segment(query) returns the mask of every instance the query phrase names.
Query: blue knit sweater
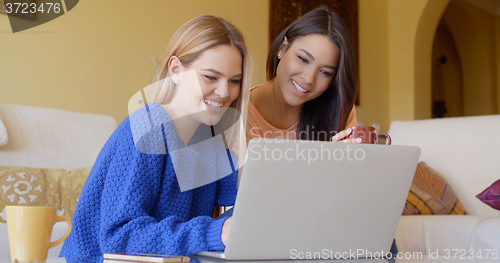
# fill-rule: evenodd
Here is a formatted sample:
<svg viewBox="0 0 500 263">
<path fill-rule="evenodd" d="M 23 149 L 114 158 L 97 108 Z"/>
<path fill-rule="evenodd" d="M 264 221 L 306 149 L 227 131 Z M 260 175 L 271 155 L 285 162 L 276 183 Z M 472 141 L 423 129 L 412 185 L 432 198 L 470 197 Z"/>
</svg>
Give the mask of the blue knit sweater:
<svg viewBox="0 0 500 263">
<path fill-rule="evenodd" d="M 221 240 L 221 229 L 226 218 L 215 220 L 210 217 L 214 206 L 234 206 L 237 187 L 237 172 L 232 169 L 229 175 L 213 182 L 187 191 L 181 191 L 175 170 L 176 167 L 196 167 L 196 174 L 225 174 L 231 165 L 226 150 L 220 143 L 208 142 L 192 151 L 181 141 L 167 112 L 158 103 L 136 111 L 126 118 L 110 137 L 98 156 L 80 196 L 72 221 L 73 229 L 70 235 L 64 243 L 60 256 L 69 257 L 79 257 L 100 256 L 105 253 L 146 253 L 180 255 L 190 255 L 203 250 L 225 250 Z"/>
</svg>

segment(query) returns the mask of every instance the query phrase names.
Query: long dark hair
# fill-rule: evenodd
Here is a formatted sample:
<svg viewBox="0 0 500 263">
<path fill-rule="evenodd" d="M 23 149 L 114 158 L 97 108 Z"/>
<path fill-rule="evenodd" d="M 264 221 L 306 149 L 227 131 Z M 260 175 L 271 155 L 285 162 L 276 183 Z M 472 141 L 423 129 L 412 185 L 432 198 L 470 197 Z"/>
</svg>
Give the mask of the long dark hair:
<svg viewBox="0 0 500 263">
<path fill-rule="evenodd" d="M 345 128 L 350 113 L 354 104 L 358 89 L 358 75 L 352 39 L 347 27 L 340 17 L 334 12 L 325 7 L 320 7 L 309 12 L 286 27 L 276 38 L 270 48 L 267 60 L 267 80 L 275 79 L 277 67 L 280 61 L 277 56 L 281 44 L 286 36 L 289 43 L 287 48 L 291 46 L 294 40 L 299 37 L 311 34 L 320 34 L 326 36 L 334 43 L 340 47 L 340 60 L 338 70 L 335 75 L 327 90 L 318 97 L 305 103 L 302 108 L 297 129 L 297 139 L 327 141 L 334 135 Z"/>
</svg>

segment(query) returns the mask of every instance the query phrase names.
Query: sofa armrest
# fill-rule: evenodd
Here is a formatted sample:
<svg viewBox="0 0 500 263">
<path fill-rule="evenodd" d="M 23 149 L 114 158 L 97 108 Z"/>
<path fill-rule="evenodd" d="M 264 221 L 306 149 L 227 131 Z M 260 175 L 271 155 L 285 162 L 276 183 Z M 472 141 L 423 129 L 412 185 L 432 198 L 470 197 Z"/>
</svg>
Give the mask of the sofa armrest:
<svg viewBox="0 0 500 263">
<path fill-rule="evenodd" d="M 395 236 L 399 252 L 420 252 L 426 255 L 437 252 L 440 255 L 446 255 L 445 249 L 463 249 L 467 250 L 472 249 L 477 252 L 481 249 L 495 249 L 499 250 L 500 246 L 500 217 L 490 217 L 466 215 L 432 215 L 428 216 L 402 216 L 399 223 Z"/>
</svg>

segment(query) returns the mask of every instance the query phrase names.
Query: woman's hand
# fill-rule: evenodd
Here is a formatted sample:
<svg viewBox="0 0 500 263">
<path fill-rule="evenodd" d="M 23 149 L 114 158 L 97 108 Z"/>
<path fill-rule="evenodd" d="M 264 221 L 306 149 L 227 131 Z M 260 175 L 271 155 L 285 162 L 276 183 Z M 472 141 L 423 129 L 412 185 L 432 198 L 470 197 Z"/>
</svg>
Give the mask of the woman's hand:
<svg viewBox="0 0 500 263">
<path fill-rule="evenodd" d="M 352 133 L 352 129 L 350 128 L 343 130 L 331 138 L 332 142 L 352 143 L 361 143 L 362 139 L 360 138 L 354 138 L 344 139 Z"/>
<path fill-rule="evenodd" d="M 233 217 L 228 217 L 230 218 L 226 219 L 223 225 L 221 233 L 221 239 L 223 244 L 226 245 L 227 240 L 231 224 L 232 218 Z"/>
</svg>

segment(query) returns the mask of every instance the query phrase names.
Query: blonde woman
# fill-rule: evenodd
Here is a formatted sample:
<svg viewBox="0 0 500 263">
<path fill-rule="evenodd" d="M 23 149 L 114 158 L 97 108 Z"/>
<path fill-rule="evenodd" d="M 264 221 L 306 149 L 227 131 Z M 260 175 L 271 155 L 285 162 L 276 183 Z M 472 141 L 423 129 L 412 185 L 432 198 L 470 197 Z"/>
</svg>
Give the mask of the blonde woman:
<svg viewBox="0 0 500 263">
<path fill-rule="evenodd" d="M 245 115 L 250 84 L 249 57 L 241 32 L 222 18 L 206 15 L 192 19 L 177 30 L 170 42 L 154 93 L 153 103 L 142 108 L 129 115 L 111 136 L 101 151 L 82 191 L 73 219 L 73 231 L 62 247 L 61 256 L 70 257 L 100 256 L 105 253 L 142 253 L 188 255 L 204 250 L 224 250 L 230 222 L 224 218 L 215 220 L 210 217 L 215 206 L 232 206 L 235 202 L 239 164 L 234 154 L 230 153 L 233 142 L 244 139 L 244 133 L 239 133 L 234 124 L 240 112 Z M 204 133 L 208 128 L 209 136 Z"/>
</svg>

